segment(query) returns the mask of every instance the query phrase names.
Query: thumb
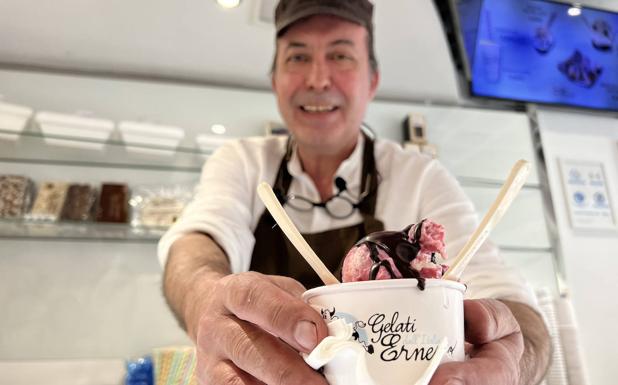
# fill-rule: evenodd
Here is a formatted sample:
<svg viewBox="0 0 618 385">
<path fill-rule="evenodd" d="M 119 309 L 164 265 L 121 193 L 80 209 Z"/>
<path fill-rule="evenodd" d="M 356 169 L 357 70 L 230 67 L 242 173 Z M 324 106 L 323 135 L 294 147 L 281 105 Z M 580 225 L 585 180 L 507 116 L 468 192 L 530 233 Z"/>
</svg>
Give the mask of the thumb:
<svg viewBox="0 0 618 385">
<path fill-rule="evenodd" d="M 485 344 L 492 341 L 500 339 L 511 334 L 520 332 L 520 326 L 508 307 L 499 300 L 491 299 L 481 299 L 479 300 L 464 300 L 465 333 L 467 341 L 475 345 Z"/>
</svg>

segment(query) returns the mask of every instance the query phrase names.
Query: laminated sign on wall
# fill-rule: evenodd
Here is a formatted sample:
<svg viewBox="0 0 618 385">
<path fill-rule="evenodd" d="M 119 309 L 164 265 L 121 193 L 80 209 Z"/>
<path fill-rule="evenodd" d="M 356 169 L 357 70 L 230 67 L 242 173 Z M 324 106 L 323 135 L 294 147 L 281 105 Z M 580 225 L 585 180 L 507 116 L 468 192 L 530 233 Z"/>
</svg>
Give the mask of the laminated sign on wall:
<svg viewBox="0 0 618 385">
<path fill-rule="evenodd" d="M 616 220 L 612 209 L 608 186 L 603 164 L 599 162 L 580 161 L 561 159 L 560 164 L 563 188 L 570 218 L 571 226 L 575 229 L 616 230 Z"/>
</svg>

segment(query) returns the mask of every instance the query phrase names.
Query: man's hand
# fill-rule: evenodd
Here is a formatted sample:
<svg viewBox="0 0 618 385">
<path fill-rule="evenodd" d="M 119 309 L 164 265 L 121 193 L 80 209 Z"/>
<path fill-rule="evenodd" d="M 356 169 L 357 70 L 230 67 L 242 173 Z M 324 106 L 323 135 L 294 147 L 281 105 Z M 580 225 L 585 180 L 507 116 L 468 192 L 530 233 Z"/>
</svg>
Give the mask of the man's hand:
<svg viewBox="0 0 618 385">
<path fill-rule="evenodd" d="M 524 340 L 519 324 L 507 306 L 501 301 L 489 299 L 464 301 L 465 334 L 467 342 L 471 344 L 468 352 L 471 358 L 464 362 L 452 362 L 441 365 L 432 378 L 431 385 L 520 385 L 520 363 L 524 350 Z"/>
<path fill-rule="evenodd" d="M 225 276 L 216 282 L 202 304 L 197 329 L 189 332 L 197 341 L 197 366 L 196 373 L 200 384 L 258 384 L 265 383 L 271 385 L 296 384 L 312 384 L 327 385 L 326 380 L 306 364 L 298 352 L 310 352 L 328 333 L 327 327 L 318 313 L 300 299 L 300 295 L 305 289 L 301 284 L 291 278 L 265 275 L 251 272 Z"/>
<path fill-rule="evenodd" d="M 200 384 L 218 384 L 233 385 L 256 384 L 282 385 L 286 384 L 327 385 L 325 379 L 306 364 L 297 352 L 310 352 L 328 333 L 327 327 L 318 312 L 302 301 L 299 296 L 306 289 L 298 282 L 288 277 L 268 276 L 253 272 L 232 275 L 225 252 L 208 236 L 198 233 L 190 233 L 175 241 L 171 248 L 164 275 L 164 292 L 167 301 L 178 320 L 196 344 L 197 354 L 196 375 Z"/>
</svg>

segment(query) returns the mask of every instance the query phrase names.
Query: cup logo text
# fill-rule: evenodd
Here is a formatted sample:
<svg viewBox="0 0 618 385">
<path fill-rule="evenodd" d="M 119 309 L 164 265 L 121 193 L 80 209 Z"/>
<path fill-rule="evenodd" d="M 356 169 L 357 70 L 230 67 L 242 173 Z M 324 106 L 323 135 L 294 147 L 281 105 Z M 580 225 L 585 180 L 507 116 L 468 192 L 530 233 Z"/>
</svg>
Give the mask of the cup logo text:
<svg viewBox="0 0 618 385">
<path fill-rule="evenodd" d="M 411 360 L 416 361 L 428 361 L 432 359 L 436 352 L 436 346 L 416 346 L 412 347 L 407 345 L 405 337 L 416 332 L 416 319 L 411 319 L 410 315 L 403 321 L 399 321 L 399 312 L 394 312 L 390 318 L 381 313 L 377 313 L 368 318 L 367 324 L 371 329 L 374 336 L 370 341 L 381 347 L 380 358 L 385 361 L 394 361 L 402 358 L 409 362 Z"/>
<path fill-rule="evenodd" d="M 322 309 L 321 313 L 324 319 L 331 320 L 340 318 L 353 325 L 354 333 L 352 338 L 363 345 L 368 354 L 378 353 L 381 360 L 388 362 L 403 359 L 407 361 L 431 361 L 436 353 L 441 337 L 435 334 L 429 335 L 417 332 L 417 320 L 408 314 L 405 318 L 397 311 L 391 314 L 377 313 L 370 316 L 366 321 L 358 320 L 350 314 L 337 312 L 332 308 L 330 309 Z M 453 346 L 449 346 L 447 354 L 453 355 L 457 345 L 456 341 Z"/>
</svg>

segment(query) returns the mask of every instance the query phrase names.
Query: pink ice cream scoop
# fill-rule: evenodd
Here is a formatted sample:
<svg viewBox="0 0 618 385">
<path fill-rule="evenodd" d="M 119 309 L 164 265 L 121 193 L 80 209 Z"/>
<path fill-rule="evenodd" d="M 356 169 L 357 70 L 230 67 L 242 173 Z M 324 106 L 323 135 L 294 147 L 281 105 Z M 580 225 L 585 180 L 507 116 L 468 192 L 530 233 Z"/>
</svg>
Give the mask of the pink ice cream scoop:
<svg viewBox="0 0 618 385">
<path fill-rule="evenodd" d="M 444 227 L 438 223 L 425 219 L 415 225 L 411 225 L 400 231 L 385 231 L 372 233 L 360 240 L 350 249 L 345 257 L 342 269 L 342 282 L 403 278 L 416 278 L 419 282 L 419 288 L 424 289 L 424 280 L 428 278 L 441 278 L 448 268 L 443 262 L 446 257 L 444 238 L 445 234 Z"/>
</svg>

